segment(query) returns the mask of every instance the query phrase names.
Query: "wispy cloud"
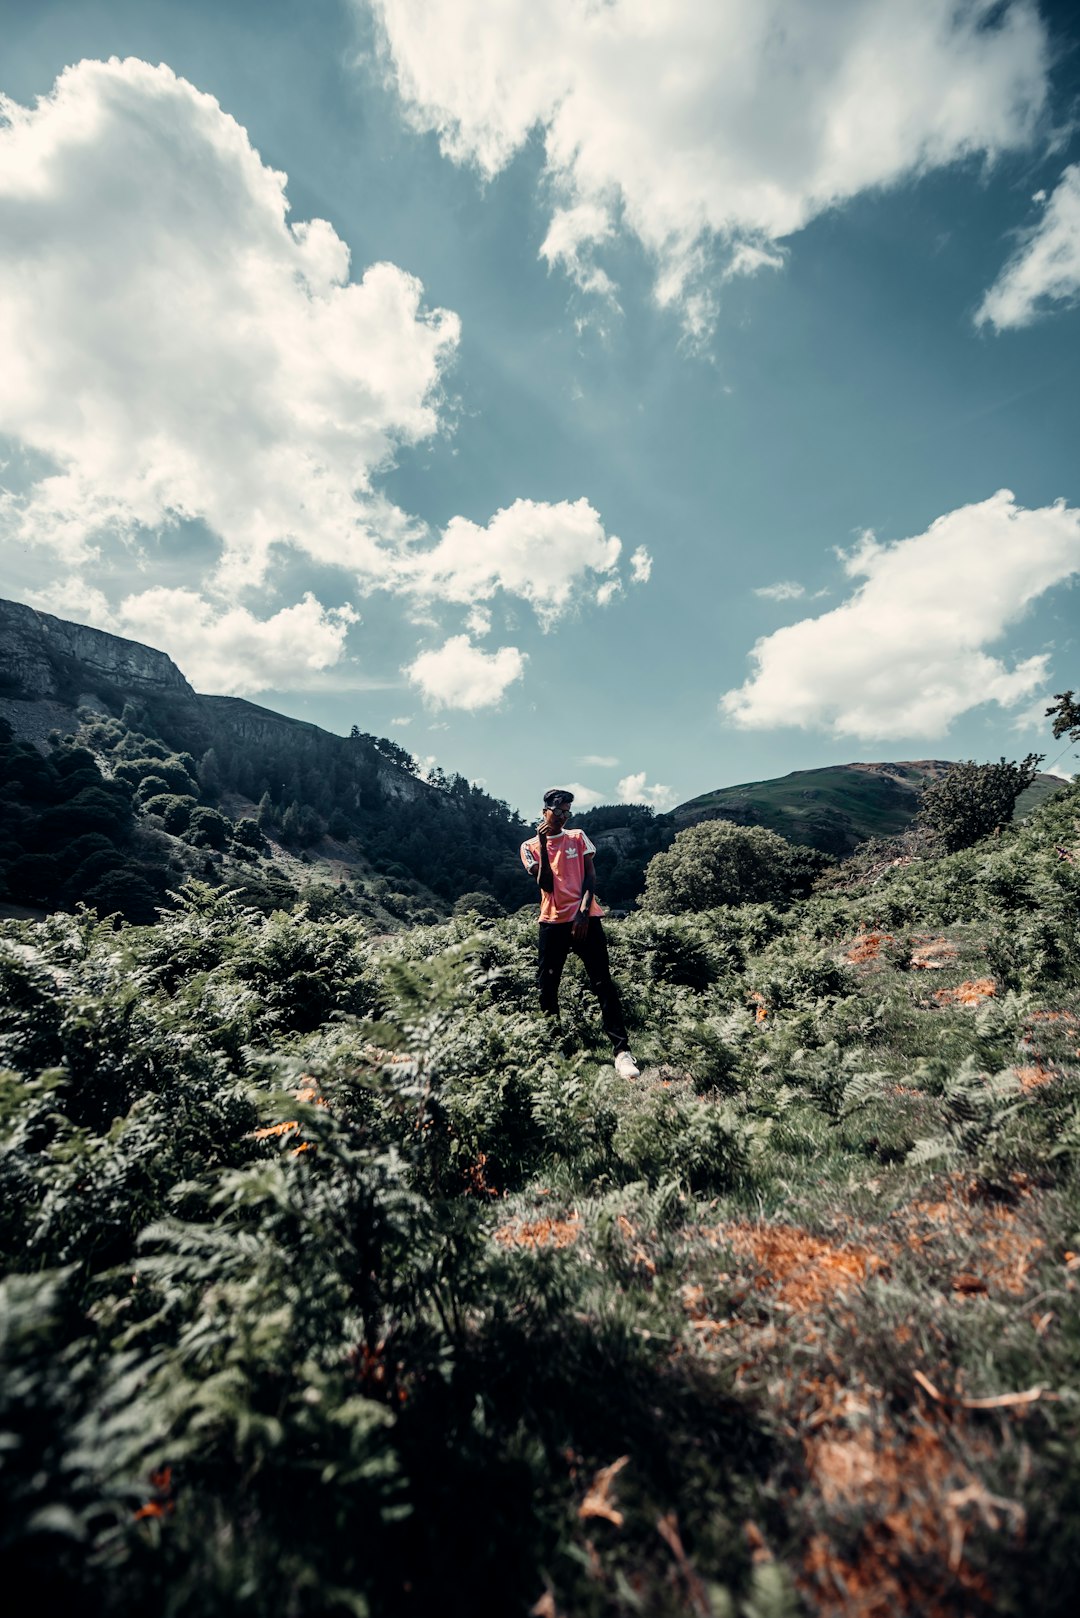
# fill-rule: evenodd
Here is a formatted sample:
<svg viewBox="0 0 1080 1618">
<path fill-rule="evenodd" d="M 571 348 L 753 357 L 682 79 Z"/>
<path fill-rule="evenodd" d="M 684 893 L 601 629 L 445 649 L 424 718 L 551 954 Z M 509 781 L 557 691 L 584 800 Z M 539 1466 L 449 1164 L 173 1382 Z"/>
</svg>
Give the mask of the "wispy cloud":
<svg viewBox="0 0 1080 1618">
<path fill-rule="evenodd" d="M 760 597 L 776 601 L 786 601 L 800 598 L 805 595 L 805 587 L 801 584 L 794 581 L 785 580 L 769 585 L 755 588 L 753 593 Z"/>
<path fill-rule="evenodd" d="M 1027 232 L 1019 248 L 985 296 L 976 315 L 976 324 L 992 324 L 997 331 L 1025 326 L 1055 305 L 1070 306 L 1080 295 L 1080 163 L 1066 168 L 1057 187 L 1047 201 L 1044 193 L 1037 193 L 1033 200 L 1044 205 L 1042 216 L 1037 225 Z"/>
</svg>

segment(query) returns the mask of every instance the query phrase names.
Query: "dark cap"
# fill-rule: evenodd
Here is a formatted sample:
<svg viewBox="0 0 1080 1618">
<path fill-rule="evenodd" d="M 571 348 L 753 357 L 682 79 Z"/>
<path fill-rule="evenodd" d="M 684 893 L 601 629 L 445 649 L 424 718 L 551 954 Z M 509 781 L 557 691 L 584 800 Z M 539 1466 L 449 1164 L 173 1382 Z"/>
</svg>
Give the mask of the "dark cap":
<svg viewBox="0 0 1080 1618">
<path fill-rule="evenodd" d="M 572 803 L 573 802 L 574 794 L 566 788 L 558 787 L 553 787 L 546 790 L 543 795 L 543 803 L 545 807 L 549 807 L 555 798 L 562 798 Z"/>
</svg>

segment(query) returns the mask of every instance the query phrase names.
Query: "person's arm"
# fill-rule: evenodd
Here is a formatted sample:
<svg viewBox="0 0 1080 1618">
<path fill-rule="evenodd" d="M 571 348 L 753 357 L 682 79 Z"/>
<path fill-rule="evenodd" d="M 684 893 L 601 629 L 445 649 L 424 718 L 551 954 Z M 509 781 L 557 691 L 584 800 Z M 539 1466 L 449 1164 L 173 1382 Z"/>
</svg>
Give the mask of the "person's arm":
<svg viewBox="0 0 1080 1618">
<path fill-rule="evenodd" d="M 554 891 L 554 877 L 548 855 L 547 842 L 548 830 L 542 821 L 538 829 L 539 860 L 533 852 L 530 841 L 523 842 L 520 849 L 520 857 L 529 875 L 534 877 L 541 891 L 550 893 Z"/>
<path fill-rule="evenodd" d="M 549 860 L 547 844 L 547 830 L 541 825 L 538 833 L 540 853 L 540 860 L 537 872 L 537 882 L 540 889 L 548 893 L 554 893 L 554 877 Z"/>
<path fill-rule="evenodd" d="M 582 894 L 573 925 L 572 936 L 580 940 L 587 932 L 592 902 L 595 892 L 595 870 L 593 854 L 586 853 L 583 862 L 583 873 Z"/>
</svg>

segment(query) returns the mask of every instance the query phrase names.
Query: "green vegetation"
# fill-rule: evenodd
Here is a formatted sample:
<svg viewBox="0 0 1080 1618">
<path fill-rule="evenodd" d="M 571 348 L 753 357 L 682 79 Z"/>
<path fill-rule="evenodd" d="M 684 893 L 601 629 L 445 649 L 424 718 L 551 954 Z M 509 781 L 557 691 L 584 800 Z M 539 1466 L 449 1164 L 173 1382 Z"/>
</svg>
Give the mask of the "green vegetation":
<svg viewBox="0 0 1080 1618">
<path fill-rule="evenodd" d="M 81 746 L 65 745 L 46 758 L 32 744 L 14 741 L 9 724 L 0 718 L 0 895 L 24 906 L 48 909 L 88 904 L 106 914 L 113 909 L 140 923 L 155 920 L 156 904 L 163 901 L 170 874 L 162 865 L 139 859 L 132 840 L 134 818 L 130 785 L 126 780 L 104 778 L 92 753 Z"/>
<path fill-rule="evenodd" d="M 930 760 L 901 763 L 839 765 L 794 772 L 782 778 L 727 788 L 703 795 L 679 806 L 674 812 L 675 823 L 682 824 L 705 817 L 722 816 L 741 824 L 765 826 L 800 844 L 807 844 L 831 855 L 845 855 L 867 839 L 886 841 L 899 838 L 911 827 L 919 807 L 921 790 L 952 767 L 945 761 Z M 1016 812 L 1027 814 L 1056 789 L 1056 781 L 1041 775 L 1026 790 Z"/>
<path fill-rule="evenodd" d="M 772 1615 L 1071 1613 L 1080 1572 L 1080 1054 L 1080 789 L 1068 788 L 996 838 L 947 856 L 896 861 L 841 890 L 612 924 L 611 949 L 643 1075 L 628 1084 L 609 1065 L 586 984 L 570 965 L 558 1031 L 533 1012 L 534 922 L 469 913 L 376 943 L 356 917 L 262 914 L 198 882 L 156 926 L 113 928 L 86 911 L 0 925 L 0 1234 L 7 1276 L 0 1288 L 0 1547 L 7 1581 L 50 1611 L 223 1615 L 373 1614 Z"/>
<path fill-rule="evenodd" d="M 942 776 L 926 785 L 920 794 L 917 824 L 928 831 L 946 851 L 953 852 L 972 845 L 1011 820 L 1018 800 L 1035 779 L 1043 755 L 1029 754 L 1019 763 L 1001 758 L 997 764 L 968 761 L 952 765 Z"/>
<path fill-rule="evenodd" d="M 502 909 L 516 909 L 528 894 L 516 852 L 528 829 L 507 806 L 460 776 L 438 772 L 430 784 L 418 781 L 416 761 L 396 743 L 353 729 L 349 737 L 336 736 L 310 725 L 291 722 L 236 699 L 200 698 L 198 712 L 181 720 L 174 713 L 156 736 L 150 711 L 129 704 L 124 720 L 97 717 L 83 725 L 79 738 L 107 760 L 116 777 L 130 783 L 143 810 L 196 848 L 225 852 L 245 863 L 243 852 L 268 855 L 271 837 L 292 856 L 317 860 L 345 857 L 362 866 L 361 894 L 400 919 L 413 919 L 435 901 L 446 910 L 465 892 L 483 892 Z M 270 909 L 274 899 L 254 872 L 242 880 L 230 876 L 225 885 L 242 887 L 252 901 Z M 236 827 L 246 822 L 262 835 L 258 843 Z M 343 847 L 327 852 L 328 837 Z"/>
<path fill-rule="evenodd" d="M 793 772 L 779 779 L 734 786 L 704 794 L 682 805 L 674 813 L 681 823 L 704 816 L 722 815 L 742 824 L 760 825 L 831 854 L 844 854 L 868 838 L 885 839 L 898 837 L 908 828 L 916 812 L 920 788 L 946 765 L 936 761 L 879 765 L 840 765 Z"/>
<path fill-rule="evenodd" d="M 654 914 L 676 914 L 728 905 L 768 902 L 784 903 L 809 891 L 813 878 L 829 864 L 817 851 L 796 847 L 777 834 L 760 827 L 741 827 L 725 820 L 705 821 L 677 834 L 670 849 L 654 856 L 647 869 L 642 908 Z"/>
</svg>

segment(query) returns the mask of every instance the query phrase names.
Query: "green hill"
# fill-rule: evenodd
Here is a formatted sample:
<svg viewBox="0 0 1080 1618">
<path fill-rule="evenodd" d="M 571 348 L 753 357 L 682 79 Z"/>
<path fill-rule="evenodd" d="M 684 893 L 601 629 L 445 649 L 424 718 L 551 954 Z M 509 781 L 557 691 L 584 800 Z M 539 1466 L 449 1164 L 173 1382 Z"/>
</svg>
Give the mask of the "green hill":
<svg viewBox="0 0 1080 1618">
<path fill-rule="evenodd" d="M 793 772 L 782 777 L 716 789 L 678 805 L 673 811 L 659 815 L 642 806 L 606 805 L 583 812 L 575 822 L 587 830 L 597 846 L 597 867 L 600 891 L 609 902 L 620 908 L 631 908 L 643 888 L 645 867 L 654 854 L 668 847 L 678 831 L 703 820 L 718 819 L 768 828 L 791 841 L 839 858 L 847 855 L 866 839 L 894 839 L 902 836 L 913 823 L 921 787 L 950 768 L 947 760 L 840 764 Z M 1014 818 L 1020 819 L 1064 785 L 1059 777 L 1040 774 L 1018 801 Z"/>
<path fill-rule="evenodd" d="M 760 825 L 828 853 L 843 855 L 868 838 L 892 838 L 904 834 L 914 818 L 920 788 L 949 768 L 948 760 L 920 760 L 914 761 L 845 764 L 798 771 L 779 778 L 717 789 L 681 804 L 672 812 L 678 828 L 706 819 L 721 818 L 747 825 Z M 1063 783 L 1056 777 L 1041 775 L 1022 797 L 1015 813 L 1021 818 Z"/>
</svg>

